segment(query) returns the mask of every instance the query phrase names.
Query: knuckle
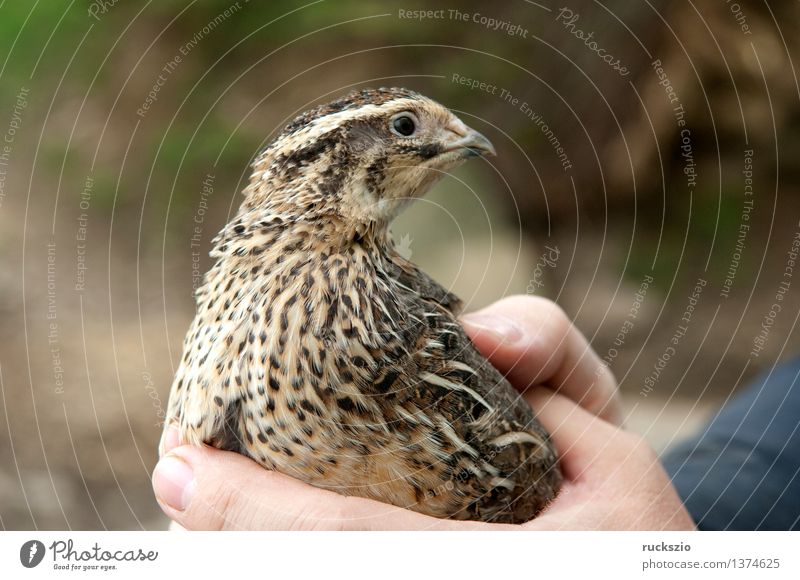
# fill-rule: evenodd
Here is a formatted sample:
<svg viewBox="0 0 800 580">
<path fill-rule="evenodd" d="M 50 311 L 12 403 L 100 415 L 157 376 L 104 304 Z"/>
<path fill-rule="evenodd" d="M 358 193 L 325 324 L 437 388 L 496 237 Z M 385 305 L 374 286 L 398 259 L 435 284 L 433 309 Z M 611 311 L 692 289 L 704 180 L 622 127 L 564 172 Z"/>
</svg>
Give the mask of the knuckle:
<svg viewBox="0 0 800 580">
<path fill-rule="evenodd" d="M 566 341 L 572 325 L 566 314 L 561 307 L 552 302 L 548 301 L 539 304 L 535 319 L 530 322 L 535 326 L 529 330 L 529 354 L 547 358 L 550 363 L 558 365 L 565 354 Z"/>
<path fill-rule="evenodd" d="M 552 331 L 555 334 L 560 338 L 564 337 L 569 331 L 572 326 L 572 322 L 561 306 L 552 301 L 548 301 L 549 303 L 542 307 L 548 324 L 551 325 Z"/>
<path fill-rule="evenodd" d="M 202 502 L 201 511 L 198 515 L 202 529 L 213 531 L 247 529 L 250 523 L 249 510 L 243 505 L 246 501 L 238 486 L 230 482 L 219 482 L 209 488 L 203 497 L 197 498 Z"/>
</svg>

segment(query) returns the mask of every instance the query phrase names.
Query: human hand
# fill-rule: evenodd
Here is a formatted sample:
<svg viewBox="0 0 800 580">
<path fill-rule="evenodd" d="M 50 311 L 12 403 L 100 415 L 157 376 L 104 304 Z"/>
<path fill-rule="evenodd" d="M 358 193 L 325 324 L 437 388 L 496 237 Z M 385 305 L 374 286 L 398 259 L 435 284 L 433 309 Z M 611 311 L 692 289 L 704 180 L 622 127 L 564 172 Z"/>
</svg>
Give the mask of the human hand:
<svg viewBox="0 0 800 580">
<path fill-rule="evenodd" d="M 532 404 L 541 423 L 551 432 L 566 480 L 559 495 L 539 517 L 521 527 L 531 529 L 688 529 L 694 526 L 654 454 L 642 440 L 593 415 L 589 410 L 616 421 L 620 417 L 614 381 L 585 341 L 556 306 L 539 298 L 516 297 L 503 300 L 476 314 L 466 317 L 465 326 L 480 350 L 520 388 L 546 383 L 564 394 L 554 394 L 542 388 L 527 389 L 526 399 Z M 165 437 L 167 453 L 155 469 L 153 480 L 156 496 L 165 513 L 183 528 L 199 529 L 513 529 L 517 526 L 441 520 L 368 499 L 342 496 L 265 469 L 241 455 L 205 447 L 177 446 L 177 433 L 173 430 Z M 586 408 L 581 408 L 568 397 L 574 398 Z"/>
<path fill-rule="evenodd" d="M 561 308 L 552 301 L 540 297 L 519 295 L 503 299 L 482 310 L 465 315 L 462 320 L 465 329 L 476 346 L 509 380 L 518 390 L 523 391 L 532 386 L 545 386 L 573 400 L 591 413 L 617 425 L 622 421 L 621 407 L 617 393 L 616 379 Z"/>
</svg>

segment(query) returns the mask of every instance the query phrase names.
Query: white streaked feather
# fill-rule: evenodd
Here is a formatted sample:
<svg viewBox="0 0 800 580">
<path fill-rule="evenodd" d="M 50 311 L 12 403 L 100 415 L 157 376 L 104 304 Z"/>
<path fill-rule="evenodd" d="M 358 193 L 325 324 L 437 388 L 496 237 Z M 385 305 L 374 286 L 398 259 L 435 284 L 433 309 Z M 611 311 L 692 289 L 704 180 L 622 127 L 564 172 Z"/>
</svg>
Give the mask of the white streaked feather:
<svg viewBox="0 0 800 580">
<path fill-rule="evenodd" d="M 472 389 L 462 384 L 454 382 L 432 373 L 428 372 L 420 373 L 420 378 L 422 381 L 443 387 L 449 390 L 464 392 L 473 398 L 489 410 L 490 412 L 494 410 L 492 406 L 487 403 L 479 394 Z"/>
</svg>

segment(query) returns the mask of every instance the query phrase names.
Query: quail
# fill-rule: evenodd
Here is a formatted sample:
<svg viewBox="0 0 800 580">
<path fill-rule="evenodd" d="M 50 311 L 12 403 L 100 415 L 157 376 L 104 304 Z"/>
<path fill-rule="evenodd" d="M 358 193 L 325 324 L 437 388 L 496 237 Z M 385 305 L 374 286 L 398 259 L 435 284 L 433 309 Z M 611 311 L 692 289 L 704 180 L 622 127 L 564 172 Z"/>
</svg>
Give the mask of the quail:
<svg viewBox="0 0 800 580">
<path fill-rule="evenodd" d="M 394 216 L 448 172 L 470 157 L 494 155 L 493 144 L 439 103 L 405 88 L 362 89 L 301 114 L 287 125 L 256 158 L 239 212 L 214 240 L 211 255 L 216 261 L 196 293 L 196 316 L 185 338 L 183 355 L 171 391 L 166 424 L 177 426 L 181 443 L 204 444 L 241 453 L 265 467 L 342 494 L 371 498 L 437 517 L 511 523 L 530 521 L 556 494 L 562 477 L 549 436 L 508 381 L 478 353 L 457 320 L 462 301 L 396 252 L 388 227 Z"/>
</svg>

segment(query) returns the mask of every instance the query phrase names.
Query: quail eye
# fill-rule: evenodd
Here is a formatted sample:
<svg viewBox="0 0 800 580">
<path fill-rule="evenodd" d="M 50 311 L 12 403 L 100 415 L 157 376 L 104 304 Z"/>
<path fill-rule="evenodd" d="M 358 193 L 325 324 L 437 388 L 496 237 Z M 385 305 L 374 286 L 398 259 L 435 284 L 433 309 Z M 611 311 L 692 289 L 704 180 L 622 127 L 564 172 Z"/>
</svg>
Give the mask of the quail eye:
<svg viewBox="0 0 800 580">
<path fill-rule="evenodd" d="M 401 136 L 407 137 L 413 135 L 416 130 L 416 122 L 413 116 L 407 113 L 396 116 L 392 121 L 392 128 L 395 133 Z"/>
</svg>

